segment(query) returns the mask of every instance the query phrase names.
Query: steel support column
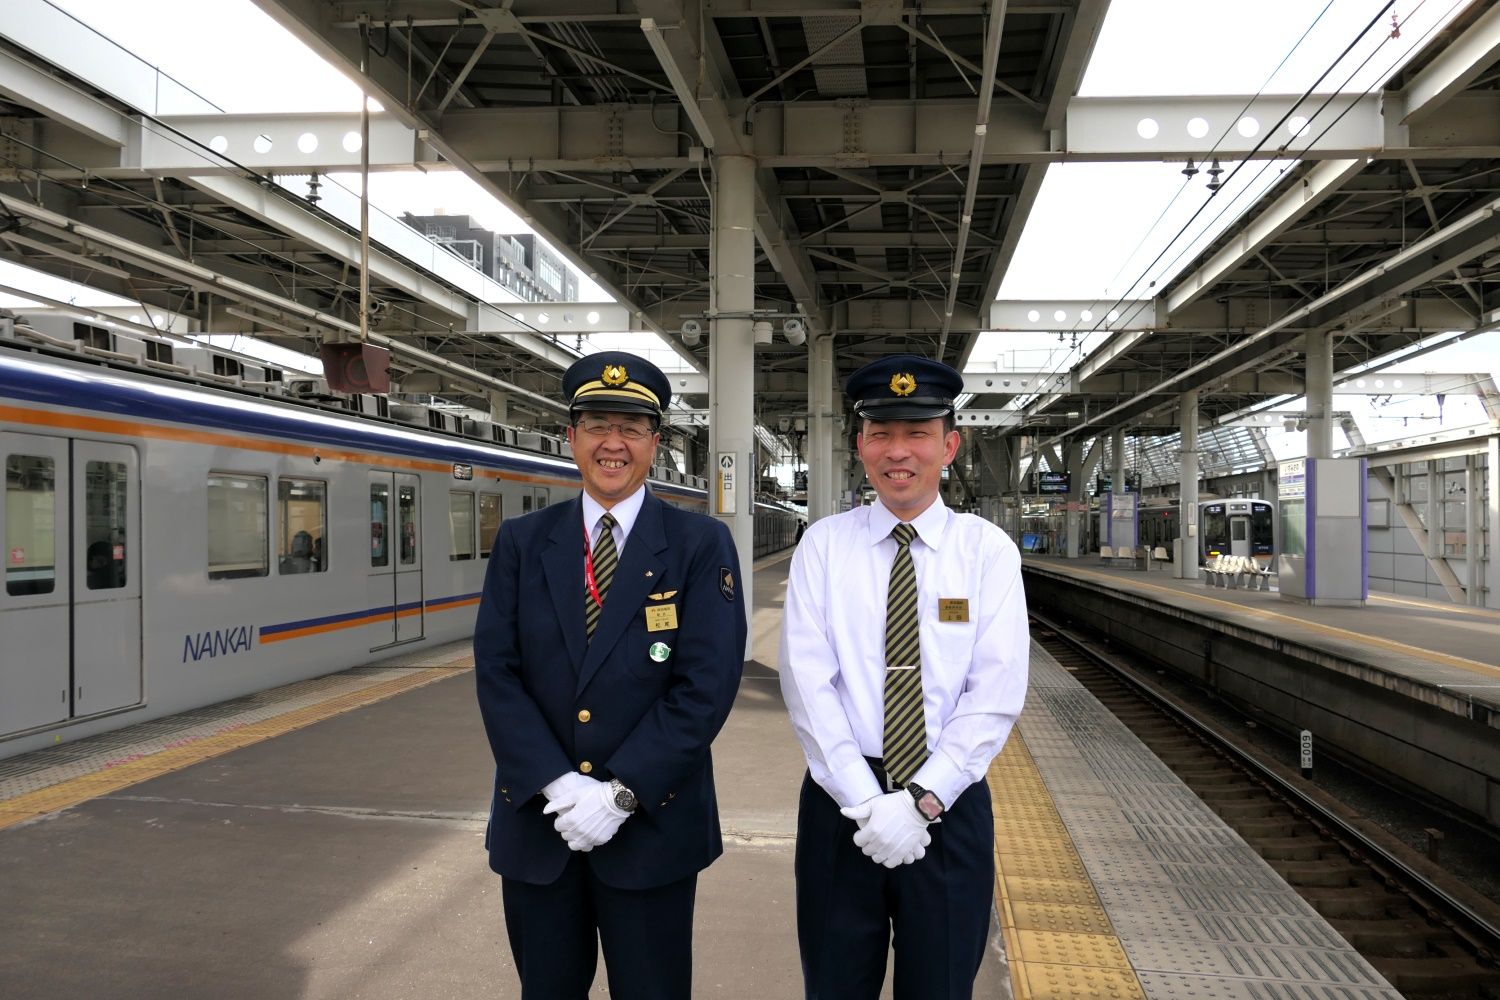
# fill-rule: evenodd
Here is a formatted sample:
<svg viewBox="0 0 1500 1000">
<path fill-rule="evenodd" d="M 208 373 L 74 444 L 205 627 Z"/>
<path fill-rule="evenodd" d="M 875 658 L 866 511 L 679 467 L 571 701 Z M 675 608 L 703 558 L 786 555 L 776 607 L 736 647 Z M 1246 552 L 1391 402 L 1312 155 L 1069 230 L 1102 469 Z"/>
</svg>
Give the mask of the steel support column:
<svg viewBox="0 0 1500 1000">
<path fill-rule="evenodd" d="M 835 384 L 837 371 L 833 358 L 834 337 L 830 334 L 810 338 L 808 344 L 808 478 L 807 507 L 809 523 L 837 512 L 835 485 L 834 446 L 839 415 L 836 402 L 837 390 Z"/>
<path fill-rule="evenodd" d="M 1198 427 L 1199 410 L 1198 391 L 1182 392 L 1179 405 L 1180 423 L 1179 480 L 1179 551 L 1174 554 L 1174 577 L 1181 579 L 1197 579 L 1199 575 L 1198 540 L 1196 533 L 1199 477 Z"/>
<path fill-rule="evenodd" d="M 1112 492 L 1123 495 L 1126 491 L 1126 472 L 1127 466 L 1125 454 L 1125 436 L 1124 429 L 1120 428 L 1111 432 L 1111 451 L 1113 464 L 1111 471 L 1111 488 Z"/>
<path fill-rule="evenodd" d="M 744 156 L 722 156 L 715 160 L 714 239 L 711 264 L 716 288 L 715 315 L 710 344 L 710 443 L 715 481 L 710 486 L 711 512 L 729 527 L 739 556 L 741 578 L 737 586 L 748 616 L 753 596 L 754 531 L 753 526 L 754 494 L 757 482 L 753 403 L 755 366 L 751 313 L 754 308 L 755 206 L 755 160 Z M 726 458 L 730 461 L 735 479 L 732 510 L 721 509 L 718 477 L 723 474 Z"/>
<path fill-rule="evenodd" d="M 1333 379 L 1332 338 L 1328 332 L 1313 330 L 1305 335 L 1305 366 L 1307 429 L 1306 434 L 1306 454 L 1308 458 L 1321 459 L 1332 457 L 1332 383 Z"/>
<path fill-rule="evenodd" d="M 1481 480 L 1478 455 L 1465 455 L 1465 549 L 1466 567 L 1465 590 L 1468 605 L 1483 606 L 1483 586 L 1482 559 L 1484 549 L 1481 514 Z"/>
<path fill-rule="evenodd" d="M 1070 485 L 1064 517 L 1066 540 L 1064 554 L 1066 558 L 1078 558 L 1084 553 L 1081 543 L 1087 512 L 1076 509 L 1085 505 L 1086 492 L 1083 481 L 1085 466 L 1082 441 L 1070 440 L 1065 444 L 1064 451 L 1065 470 L 1070 474 Z"/>
<path fill-rule="evenodd" d="M 1485 568 L 1485 585 L 1486 593 L 1482 602 L 1487 607 L 1500 608 L 1500 550 L 1500 545 L 1495 544 L 1500 537 L 1500 437 L 1491 436 L 1488 443 L 1486 459 L 1487 463 L 1486 514 L 1485 522 L 1491 541 L 1489 556 Z"/>
</svg>

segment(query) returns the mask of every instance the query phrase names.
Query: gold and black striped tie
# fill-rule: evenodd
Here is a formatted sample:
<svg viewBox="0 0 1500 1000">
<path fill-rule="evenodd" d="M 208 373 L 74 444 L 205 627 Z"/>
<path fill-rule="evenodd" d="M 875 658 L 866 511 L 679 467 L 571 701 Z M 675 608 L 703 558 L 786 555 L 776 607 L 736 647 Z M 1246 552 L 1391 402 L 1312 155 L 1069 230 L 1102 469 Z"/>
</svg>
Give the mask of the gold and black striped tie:
<svg viewBox="0 0 1500 1000">
<path fill-rule="evenodd" d="M 917 581 L 909 545 L 917 533 L 909 523 L 899 523 L 891 533 L 899 545 L 891 571 L 888 589 L 886 637 L 886 671 L 884 689 L 884 717 L 883 754 L 885 771 L 892 782 L 904 786 L 926 759 L 926 732 L 921 678 Z"/>
<path fill-rule="evenodd" d="M 585 591 L 587 636 L 591 641 L 602 612 L 602 601 L 606 599 L 610 584 L 618 563 L 618 554 L 612 530 L 616 522 L 611 514 L 605 513 L 598 522 L 601 526 L 598 540 L 592 548 L 592 562 L 595 584 L 601 601 L 595 602 L 592 591 L 586 586 Z"/>
</svg>

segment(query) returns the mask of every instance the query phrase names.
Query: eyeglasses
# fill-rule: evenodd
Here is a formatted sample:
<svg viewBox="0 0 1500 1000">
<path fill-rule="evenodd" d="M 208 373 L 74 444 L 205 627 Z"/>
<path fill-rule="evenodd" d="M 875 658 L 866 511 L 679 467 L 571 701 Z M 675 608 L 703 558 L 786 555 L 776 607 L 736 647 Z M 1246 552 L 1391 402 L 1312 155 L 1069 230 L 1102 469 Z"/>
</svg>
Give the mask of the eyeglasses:
<svg viewBox="0 0 1500 1000">
<path fill-rule="evenodd" d="M 578 422 L 577 427 L 585 433 L 595 437 L 605 438 L 613 431 L 617 431 L 624 440 L 632 442 L 645 441 L 654 432 L 648 423 L 615 423 L 599 418 L 585 418 Z"/>
</svg>

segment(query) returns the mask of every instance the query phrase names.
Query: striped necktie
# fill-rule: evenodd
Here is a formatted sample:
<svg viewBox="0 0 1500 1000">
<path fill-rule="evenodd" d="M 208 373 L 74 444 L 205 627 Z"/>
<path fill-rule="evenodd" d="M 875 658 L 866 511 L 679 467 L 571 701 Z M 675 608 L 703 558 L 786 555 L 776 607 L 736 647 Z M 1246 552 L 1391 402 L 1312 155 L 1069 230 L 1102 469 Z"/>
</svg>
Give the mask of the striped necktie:
<svg viewBox="0 0 1500 1000">
<path fill-rule="evenodd" d="M 899 545 L 889 578 L 887 604 L 883 755 L 887 777 L 898 786 L 910 780 L 926 758 L 926 732 L 921 679 L 917 582 L 909 545 L 917 533 L 909 523 L 899 523 L 891 533 Z"/>
<path fill-rule="evenodd" d="M 595 584 L 601 601 L 595 602 L 593 593 L 586 585 L 585 592 L 587 638 L 592 639 L 602 612 L 602 601 L 607 598 L 609 587 L 618 564 L 618 554 L 612 530 L 616 522 L 611 514 L 605 513 L 598 522 L 601 526 L 598 540 L 592 547 L 592 564 Z"/>
</svg>

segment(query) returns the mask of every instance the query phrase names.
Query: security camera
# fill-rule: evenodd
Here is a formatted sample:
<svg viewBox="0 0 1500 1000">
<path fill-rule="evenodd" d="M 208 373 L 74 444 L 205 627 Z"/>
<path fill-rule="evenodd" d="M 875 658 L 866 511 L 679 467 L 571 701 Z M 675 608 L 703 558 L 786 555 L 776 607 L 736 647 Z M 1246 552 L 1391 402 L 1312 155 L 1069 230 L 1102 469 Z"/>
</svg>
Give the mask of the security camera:
<svg viewBox="0 0 1500 1000">
<path fill-rule="evenodd" d="M 785 320 L 783 327 L 783 332 L 789 344 L 799 346 L 805 343 L 806 339 L 805 325 L 802 320 L 796 317 L 792 317 Z"/>
<path fill-rule="evenodd" d="M 689 347 L 695 347 L 700 343 L 702 335 L 702 323 L 696 319 L 688 319 L 681 325 L 681 337 L 684 344 Z"/>
</svg>

